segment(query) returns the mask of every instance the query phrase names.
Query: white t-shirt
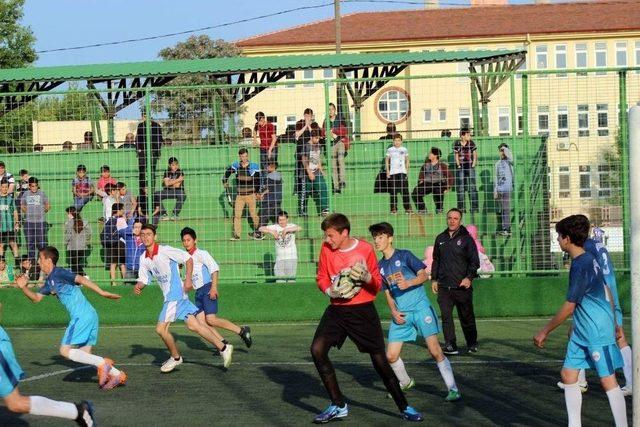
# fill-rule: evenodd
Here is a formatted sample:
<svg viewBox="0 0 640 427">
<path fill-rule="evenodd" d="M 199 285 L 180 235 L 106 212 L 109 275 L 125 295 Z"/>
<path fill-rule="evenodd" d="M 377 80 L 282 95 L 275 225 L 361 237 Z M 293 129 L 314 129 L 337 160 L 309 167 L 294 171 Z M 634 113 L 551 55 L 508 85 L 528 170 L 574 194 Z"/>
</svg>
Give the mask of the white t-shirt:
<svg viewBox="0 0 640 427">
<path fill-rule="evenodd" d="M 191 254 L 194 263 L 193 268 L 192 281 L 194 289 L 198 289 L 212 282 L 211 276 L 214 272 L 219 271 L 219 267 L 208 251 L 198 248 Z"/>
<path fill-rule="evenodd" d="M 389 166 L 389 171 L 390 175 L 401 174 L 407 174 L 406 164 L 406 160 L 408 157 L 408 151 L 406 147 L 402 146 L 398 147 L 392 146 L 387 149 L 386 157 L 390 159 Z"/>
<path fill-rule="evenodd" d="M 297 249 L 295 241 L 295 233 L 291 232 L 287 233 L 285 238 L 282 237 L 282 231 L 285 229 L 278 224 L 273 224 L 266 227 L 269 231 L 275 231 L 279 237 L 275 240 L 276 260 L 297 260 Z M 286 228 L 295 227 L 297 226 L 295 224 L 289 223 Z"/>
</svg>

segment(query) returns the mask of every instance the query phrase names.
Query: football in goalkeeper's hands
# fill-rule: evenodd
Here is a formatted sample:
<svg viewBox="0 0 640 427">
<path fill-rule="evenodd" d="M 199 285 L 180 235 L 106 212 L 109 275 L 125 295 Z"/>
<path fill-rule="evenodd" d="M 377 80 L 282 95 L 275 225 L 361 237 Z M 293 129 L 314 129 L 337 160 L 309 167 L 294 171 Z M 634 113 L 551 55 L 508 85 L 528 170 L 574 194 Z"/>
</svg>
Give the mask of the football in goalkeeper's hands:
<svg viewBox="0 0 640 427">
<path fill-rule="evenodd" d="M 336 279 L 332 285 L 332 293 L 336 298 L 351 299 L 360 292 L 361 288 L 360 284 L 351 278 L 351 269 L 346 269 L 341 271 L 339 276 Z"/>
</svg>

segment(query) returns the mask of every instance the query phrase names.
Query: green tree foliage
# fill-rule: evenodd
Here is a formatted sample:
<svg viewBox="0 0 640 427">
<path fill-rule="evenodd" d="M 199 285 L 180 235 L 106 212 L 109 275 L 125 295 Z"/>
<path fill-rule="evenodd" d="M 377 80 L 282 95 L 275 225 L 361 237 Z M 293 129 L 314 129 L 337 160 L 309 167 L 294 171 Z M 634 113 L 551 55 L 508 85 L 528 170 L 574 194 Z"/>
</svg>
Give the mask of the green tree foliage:
<svg viewBox="0 0 640 427">
<path fill-rule="evenodd" d="M 35 38 L 30 28 L 21 25 L 20 22 L 23 16 L 23 7 L 25 0 L 0 0 L 0 68 L 17 68 L 27 66 L 31 64 L 38 58 L 34 48 Z"/>
<path fill-rule="evenodd" d="M 214 141 L 216 133 L 222 135 L 222 125 L 237 113 L 233 97 L 229 90 L 199 88 L 192 90 L 170 91 L 158 91 L 152 102 L 152 110 L 156 113 L 167 114 L 169 120 L 164 124 L 165 130 L 165 135 L 172 137 L 174 141 L 197 142 L 203 140 Z M 235 44 L 219 40 L 213 40 L 205 35 L 189 37 L 186 41 L 177 43 L 175 46 L 162 49 L 158 54 L 163 60 L 201 59 L 239 56 L 241 52 Z M 171 84 L 188 86 L 220 84 L 226 84 L 225 79 L 218 79 L 205 75 L 177 77 Z"/>
</svg>

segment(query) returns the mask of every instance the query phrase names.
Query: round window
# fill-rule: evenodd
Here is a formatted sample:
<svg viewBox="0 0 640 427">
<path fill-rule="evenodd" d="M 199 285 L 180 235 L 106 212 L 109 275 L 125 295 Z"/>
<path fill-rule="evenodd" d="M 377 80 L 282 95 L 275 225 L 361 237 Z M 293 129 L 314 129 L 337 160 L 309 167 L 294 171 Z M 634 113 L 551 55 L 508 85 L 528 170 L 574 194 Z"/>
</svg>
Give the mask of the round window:
<svg viewBox="0 0 640 427">
<path fill-rule="evenodd" d="M 377 113 L 382 120 L 389 122 L 399 122 L 404 120 L 408 117 L 410 108 L 408 95 L 405 91 L 398 88 L 390 88 L 380 95 L 377 101 Z"/>
</svg>

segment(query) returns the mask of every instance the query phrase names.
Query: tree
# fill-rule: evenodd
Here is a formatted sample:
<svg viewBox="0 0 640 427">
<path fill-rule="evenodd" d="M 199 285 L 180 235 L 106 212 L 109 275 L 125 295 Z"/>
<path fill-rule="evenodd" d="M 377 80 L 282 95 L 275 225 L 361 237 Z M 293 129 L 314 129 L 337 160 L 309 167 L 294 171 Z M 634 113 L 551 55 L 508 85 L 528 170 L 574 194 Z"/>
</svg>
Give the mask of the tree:
<svg viewBox="0 0 640 427">
<path fill-rule="evenodd" d="M 35 38 L 30 28 L 21 25 L 20 20 L 24 17 L 23 8 L 25 0 L 0 0 L 0 68 L 15 68 L 24 67 L 31 64 L 38 58 L 34 48 Z"/>
<path fill-rule="evenodd" d="M 155 93 L 155 97 L 152 101 L 152 110 L 157 113 L 161 112 L 167 114 L 169 119 L 165 126 L 166 134 L 171 136 L 174 141 L 189 141 L 212 140 L 214 135 L 222 135 L 223 117 L 233 116 L 238 113 L 230 90 L 201 87 L 193 90 L 167 91 L 161 90 Z M 205 35 L 189 37 L 186 41 L 177 43 L 175 46 L 162 49 L 158 54 L 163 60 L 201 59 L 239 56 L 242 51 L 234 44 L 220 40 L 213 40 Z M 177 77 L 171 84 L 185 86 L 197 86 L 219 84 L 227 84 L 226 80 L 203 75 Z"/>
</svg>

